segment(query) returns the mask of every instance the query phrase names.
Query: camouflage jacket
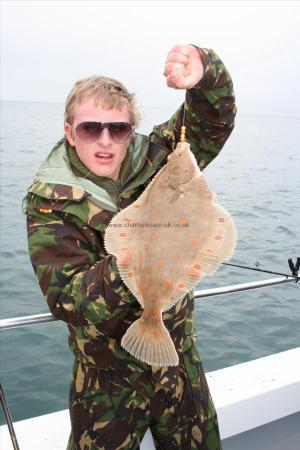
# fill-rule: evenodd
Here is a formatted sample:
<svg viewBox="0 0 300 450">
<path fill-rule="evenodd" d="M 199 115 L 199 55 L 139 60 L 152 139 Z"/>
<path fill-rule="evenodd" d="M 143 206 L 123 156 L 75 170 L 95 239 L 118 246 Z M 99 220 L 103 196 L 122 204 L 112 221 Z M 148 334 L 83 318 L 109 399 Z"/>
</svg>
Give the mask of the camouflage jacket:
<svg viewBox="0 0 300 450">
<path fill-rule="evenodd" d="M 125 376 L 151 369 L 145 364 L 132 357 L 120 347 L 120 341 L 129 325 L 142 314 L 141 306 L 122 281 L 118 273 L 115 257 L 108 255 L 103 246 L 103 240 L 105 229 L 116 212 L 126 207 L 137 199 L 160 168 L 166 163 L 167 157 L 179 140 L 183 116 L 183 104 L 169 121 L 154 127 L 149 137 L 136 134 L 129 147 L 117 181 L 103 177 L 103 183 L 98 184 L 77 175 L 72 170 L 64 140 L 58 143 L 38 172 L 25 200 L 30 258 L 41 288 L 53 315 L 67 323 L 70 331 L 70 345 L 77 358 L 87 364 L 104 369 L 121 369 Z M 205 167 L 219 152 L 232 131 L 236 109 L 231 78 L 223 63 L 212 50 L 199 49 L 204 63 L 204 76 L 197 86 L 186 91 L 185 110 L 185 120 L 187 139 L 201 169 Z M 189 292 L 177 305 L 163 314 L 163 320 L 171 335 L 179 355 L 191 347 L 195 339 L 193 293 Z M 169 377 L 175 368 L 169 368 Z"/>
</svg>

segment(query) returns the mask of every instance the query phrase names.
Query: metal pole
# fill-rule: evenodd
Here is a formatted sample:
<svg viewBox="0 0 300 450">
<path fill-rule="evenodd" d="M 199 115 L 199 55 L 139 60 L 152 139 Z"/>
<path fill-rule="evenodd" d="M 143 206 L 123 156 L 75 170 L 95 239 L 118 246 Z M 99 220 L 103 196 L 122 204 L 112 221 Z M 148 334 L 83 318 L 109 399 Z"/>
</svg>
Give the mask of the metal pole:
<svg viewBox="0 0 300 450">
<path fill-rule="evenodd" d="M 202 298 L 221 295 L 238 292 L 250 290 L 267 287 L 287 283 L 294 282 L 295 284 L 295 277 L 281 277 L 279 278 L 274 278 L 260 281 L 256 282 L 252 282 L 222 287 L 213 289 L 204 290 L 195 292 L 195 298 Z M 299 276 L 296 280 L 299 279 Z"/>
<path fill-rule="evenodd" d="M 58 319 L 54 317 L 51 313 L 46 313 L 44 314 L 40 314 L 28 316 L 21 316 L 23 317 L 4 319 L 0 320 L 0 331 L 9 329 L 38 324 L 43 323 L 50 322 L 58 320 Z"/>
<path fill-rule="evenodd" d="M 282 277 L 278 278 L 273 278 L 256 282 L 252 282 L 234 285 L 211 289 L 196 291 L 194 293 L 195 299 L 230 294 L 228 293 L 232 293 L 250 290 L 266 287 L 287 283 L 293 282 L 295 283 L 295 277 Z M 35 315 L 5 319 L 0 320 L 0 331 L 19 327 L 26 326 L 54 321 L 59 319 L 54 317 L 49 313 Z M 299 279 L 299 276 L 296 280 Z"/>
<path fill-rule="evenodd" d="M 0 399 L 4 413 L 9 431 L 12 442 L 14 449 L 15 450 L 20 450 L 17 440 L 13 425 L 12 419 L 10 413 L 5 397 L 4 392 L 2 388 L 2 386 L 0 383 Z"/>
</svg>

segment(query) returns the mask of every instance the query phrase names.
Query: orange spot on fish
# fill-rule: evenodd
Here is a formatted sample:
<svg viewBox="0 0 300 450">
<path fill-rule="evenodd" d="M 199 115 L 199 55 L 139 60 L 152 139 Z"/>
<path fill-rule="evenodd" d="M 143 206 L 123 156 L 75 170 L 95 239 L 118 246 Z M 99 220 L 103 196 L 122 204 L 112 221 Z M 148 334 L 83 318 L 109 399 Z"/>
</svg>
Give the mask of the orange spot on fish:
<svg viewBox="0 0 300 450">
<path fill-rule="evenodd" d="M 203 267 L 199 264 L 197 262 L 193 267 L 198 270 L 201 270 L 202 268 Z"/>
<path fill-rule="evenodd" d="M 178 239 L 177 236 L 175 236 L 175 235 L 170 238 L 173 240 L 177 240 Z"/>
<path fill-rule="evenodd" d="M 224 238 L 222 236 L 218 235 L 217 236 L 216 235 L 214 239 L 217 240 L 221 240 Z"/>
<path fill-rule="evenodd" d="M 166 283 L 168 289 L 172 289 L 173 288 L 173 284 L 172 280 L 167 280 Z"/>
<path fill-rule="evenodd" d="M 122 219 L 127 222 L 131 222 L 131 219 L 127 218 Z"/>
<path fill-rule="evenodd" d="M 134 273 L 132 272 L 128 272 L 127 275 L 130 279 L 132 277 Z"/>
<path fill-rule="evenodd" d="M 157 261 L 157 265 L 160 265 L 158 266 L 163 265 L 167 262 L 166 261 L 164 258 L 159 258 Z"/>
<path fill-rule="evenodd" d="M 137 204 L 132 206 L 135 208 L 139 208 L 141 206 Z"/>
<path fill-rule="evenodd" d="M 140 291 L 143 295 L 146 291 L 146 288 L 145 287 L 142 287 L 141 286 Z"/>
<path fill-rule="evenodd" d="M 186 286 L 182 283 L 181 283 L 176 286 L 180 289 L 182 289 Z"/>
<path fill-rule="evenodd" d="M 196 245 L 198 242 L 198 240 L 196 239 L 191 239 L 190 242 L 191 245 Z"/>
<path fill-rule="evenodd" d="M 218 222 L 221 223 L 225 222 L 225 218 L 222 217 L 218 219 Z"/>
<path fill-rule="evenodd" d="M 149 267 L 145 270 L 147 272 L 145 273 L 149 273 L 153 272 L 153 268 Z"/>
<path fill-rule="evenodd" d="M 158 334 L 156 330 L 155 329 L 152 333 L 153 336 L 156 337 L 158 336 Z"/>
<path fill-rule="evenodd" d="M 128 234 L 123 232 L 123 233 L 118 234 L 123 237 L 127 237 L 128 235 Z"/>
<path fill-rule="evenodd" d="M 184 218 L 183 219 L 182 218 L 180 222 L 183 226 L 184 225 L 188 224 L 188 220 Z"/>
<path fill-rule="evenodd" d="M 151 240 L 157 240 L 157 234 L 155 234 L 153 233 L 150 237 Z"/>
</svg>

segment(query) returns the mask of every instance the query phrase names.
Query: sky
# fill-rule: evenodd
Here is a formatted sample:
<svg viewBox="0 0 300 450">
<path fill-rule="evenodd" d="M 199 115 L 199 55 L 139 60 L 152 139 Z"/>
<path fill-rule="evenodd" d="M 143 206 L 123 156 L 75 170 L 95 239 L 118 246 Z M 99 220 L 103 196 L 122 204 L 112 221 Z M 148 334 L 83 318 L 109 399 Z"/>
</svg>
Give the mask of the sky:
<svg viewBox="0 0 300 450">
<path fill-rule="evenodd" d="M 76 80 L 95 74 L 110 76 L 123 82 L 130 91 L 136 93 L 139 107 L 177 107 L 184 93 L 167 87 L 163 73 L 167 53 L 177 44 L 195 44 L 201 47 L 213 49 L 220 57 L 232 76 L 239 111 L 243 113 L 267 114 L 299 117 L 300 89 L 300 34 L 299 29 L 300 1 L 200 1 L 158 1 L 127 1 L 77 0 L 27 1 L 1 0 L 1 96 L 2 100 L 53 102 L 63 103 Z"/>
</svg>

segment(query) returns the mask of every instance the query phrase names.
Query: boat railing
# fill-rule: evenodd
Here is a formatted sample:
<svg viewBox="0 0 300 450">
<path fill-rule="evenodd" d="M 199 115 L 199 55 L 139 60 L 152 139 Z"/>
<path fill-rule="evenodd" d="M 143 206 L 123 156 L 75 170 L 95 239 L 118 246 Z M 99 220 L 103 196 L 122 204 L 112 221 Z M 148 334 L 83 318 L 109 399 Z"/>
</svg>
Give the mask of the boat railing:
<svg viewBox="0 0 300 450">
<path fill-rule="evenodd" d="M 299 280 L 300 276 L 285 276 L 275 278 L 267 279 L 259 281 L 244 283 L 221 287 L 203 290 L 198 290 L 194 292 L 194 297 L 197 299 L 217 296 L 235 293 L 238 292 L 256 289 L 278 285 L 287 283 L 296 282 Z M 59 320 L 50 313 L 40 314 L 4 319 L 0 320 L 0 331 L 20 327 L 49 322 Z"/>
</svg>

